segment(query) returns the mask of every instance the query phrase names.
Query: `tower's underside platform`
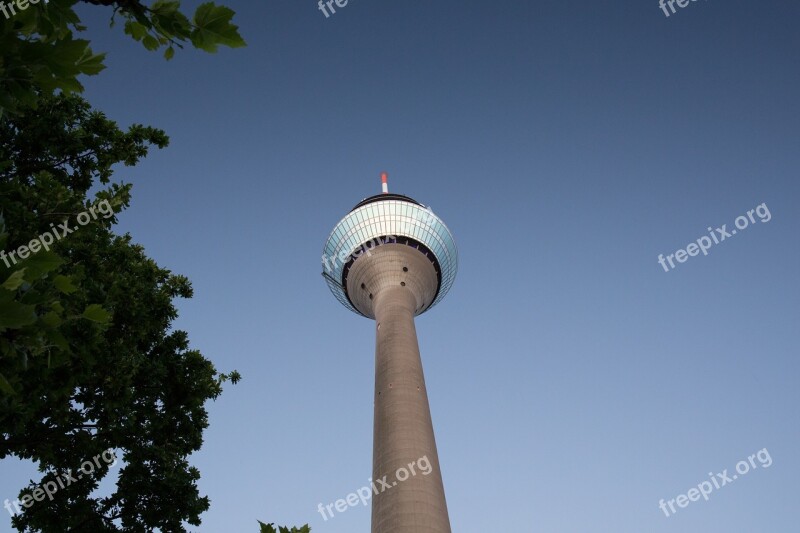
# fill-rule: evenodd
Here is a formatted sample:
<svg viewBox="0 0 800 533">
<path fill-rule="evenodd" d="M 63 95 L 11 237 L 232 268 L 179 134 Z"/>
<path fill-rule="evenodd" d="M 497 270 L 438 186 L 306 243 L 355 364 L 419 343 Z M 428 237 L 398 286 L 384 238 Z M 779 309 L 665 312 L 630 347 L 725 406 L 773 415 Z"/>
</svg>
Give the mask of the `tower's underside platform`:
<svg viewBox="0 0 800 533">
<path fill-rule="evenodd" d="M 404 288 L 412 294 L 415 301 L 414 316 L 423 313 L 434 300 L 438 291 L 439 279 L 434 265 L 428 256 L 416 249 L 404 244 L 389 243 L 375 247 L 358 257 L 348 269 L 346 283 L 348 298 L 355 308 L 365 316 L 375 319 L 374 305 L 376 297 L 387 288 L 394 287 Z"/>
</svg>

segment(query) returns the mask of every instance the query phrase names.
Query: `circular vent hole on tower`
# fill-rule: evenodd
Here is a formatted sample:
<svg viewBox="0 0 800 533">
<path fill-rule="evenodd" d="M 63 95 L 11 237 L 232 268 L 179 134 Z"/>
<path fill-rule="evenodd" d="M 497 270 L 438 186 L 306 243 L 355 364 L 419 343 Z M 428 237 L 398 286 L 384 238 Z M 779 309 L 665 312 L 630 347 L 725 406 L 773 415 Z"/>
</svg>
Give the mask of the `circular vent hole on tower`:
<svg viewBox="0 0 800 533">
<path fill-rule="evenodd" d="M 405 282 L 401 282 L 400 284 L 401 286 L 405 286 L 406 284 Z"/>
<path fill-rule="evenodd" d="M 365 289 L 366 288 L 365 283 L 362 283 L 361 286 L 362 289 Z"/>
<path fill-rule="evenodd" d="M 406 272 L 408 272 L 408 267 L 403 267 L 403 271 Z"/>
<path fill-rule="evenodd" d="M 369 295 L 370 300 L 371 299 L 373 299 L 373 295 L 371 292 Z"/>
</svg>

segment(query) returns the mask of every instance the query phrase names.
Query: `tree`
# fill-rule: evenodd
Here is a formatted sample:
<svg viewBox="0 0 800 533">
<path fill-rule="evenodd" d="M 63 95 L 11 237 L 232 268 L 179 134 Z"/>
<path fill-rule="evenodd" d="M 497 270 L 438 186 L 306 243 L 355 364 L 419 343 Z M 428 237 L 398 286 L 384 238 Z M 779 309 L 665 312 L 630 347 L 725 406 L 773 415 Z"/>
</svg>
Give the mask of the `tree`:
<svg viewBox="0 0 800 533">
<path fill-rule="evenodd" d="M 101 498 L 91 494 L 110 467 L 106 464 L 57 490 L 51 501 L 35 502 L 12 520 L 19 531 L 183 531 L 183 522 L 198 526 L 200 514 L 209 507 L 209 499 L 200 495 L 196 483 L 200 473 L 186 459 L 202 445 L 202 432 L 208 424 L 205 402 L 218 397 L 224 380 L 238 381 L 239 373 L 221 374 L 198 351 L 189 349 L 186 333 L 170 329 L 177 312 L 171 300 L 193 295 L 188 279 L 157 266 L 128 235 L 118 236 L 112 232 L 115 214 L 129 206 L 131 185 L 111 183 L 114 164 L 134 165 L 153 147 L 164 148 L 169 138 L 159 129 L 135 125 L 124 132 L 78 96 L 42 97 L 37 110 L 22 107 L 0 120 L 0 252 L 0 425 L 0 459 L 10 455 L 37 462 L 43 475 L 40 486 L 76 472 L 83 462 L 109 449 L 118 450 L 124 460 L 114 493 Z M 33 486 L 20 492 L 21 501 L 24 494 L 36 494 Z M 93 185 L 102 187 L 91 198 L 89 192 Z"/>
<path fill-rule="evenodd" d="M 280 527 L 276 529 L 274 524 L 266 524 L 260 521 L 258 521 L 260 525 L 260 533 L 310 533 L 311 529 L 308 525 L 298 528 L 294 527 L 290 529 L 286 527 Z"/>
<path fill-rule="evenodd" d="M 218 397 L 223 381 L 238 382 L 239 373 L 221 374 L 199 352 L 189 349 L 186 333 L 171 330 L 174 297 L 192 297 L 189 280 L 157 266 L 130 237 L 113 235 L 114 214 L 129 206 L 130 185 L 109 183 L 114 164 L 134 165 L 153 146 L 164 148 L 169 140 L 161 130 L 136 125 L 124 132 L 74 94 L 83 91 L 79 76 L 100 73 L 105 55 L 92 52 L 89 41 L 75 36 L 86 29 L 73 9 L 78 0 L 0 4 L 0 199 L 0 459 L 12 455 L 39 463 L 43 486 L 59 487 L 48 503 L 37 503 L 43 492 L 35 485 L 19 494 L 25 512 L 12 521 L 22 531 L 183 531 L 182 523 L 197 524 L 210 503 L 195 487 L 200 473 L 188 464 L 187 456 L 200 447 L 207 420 L 205 401 Z M 191 19 L 180 11 L 180 1 L 82 0 L 86 3 L 111 8 L 111 25 L 121 19 L 125 32 L 149 50 L 163 49 L 167 60 L 185 43 L 212 53 L 221 45 L 237 47 L 245 44 L 232 21 L 233 10 L 210 2 L 199 6 Z M 110 465 L 97 463 L 90 475 L 77 475 L 77 467 L 111 449 L 121 451 L 124 461 L 114 494 L 99 499 L 91 494 L 108 471 Z M 103 186 L 90 198 L 91 186 Z"/>
<path fill-rule="evenodd" d="M 15 2 L 4 6 L 6 15 L 0 17 L 0 118 L 5 113 L 16 113 L 21 106 L 36 107 L 39 97 L 54 94 L 57 90 L 65 93 L 80 92 L 84 89 L 78 79 L 79 75 L 94 75 L 103 70 L 105 54 L 94 54 L 88 40 L 75 38 L 76 34 L 86 30 L 73 8 L 79 0 L 53 0 L 32 5 L 26 0 L 26 9 L 15 8 Z M 220 45 L 231 47 L 246 46 L 236 27 L 231 21 L 234 13 L 231 9 L 208 2 L 200 5 L 190 20 L 180 9 L 180 1 L 158 0 L 147 6 L 140 0 L 81 0 L 86 3 L 113 8 L 110 23 L 115 24 L 118 17 L 122 19 L 125 33 L 141 43 L 148 50 L 164 49 L 164 56 L 168 59 L 173 57 L 176 47 L 182 48 L 185 42 L 206 52 L 215 52 Z"/>
</svg>

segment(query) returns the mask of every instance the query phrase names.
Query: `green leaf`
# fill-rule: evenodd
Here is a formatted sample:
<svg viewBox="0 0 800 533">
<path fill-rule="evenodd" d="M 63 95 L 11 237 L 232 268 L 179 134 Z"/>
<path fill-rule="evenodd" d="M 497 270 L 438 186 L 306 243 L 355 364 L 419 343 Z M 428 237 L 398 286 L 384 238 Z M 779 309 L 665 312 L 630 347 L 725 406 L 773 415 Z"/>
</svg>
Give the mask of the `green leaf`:
<svg viewBox="0 0 800 533">
<path fill-rule="evenodd" d="M 173 14 L 171 13 L 177 12 L 180 7 L 180 2 L 178 1 L 156 0 L 158 1 L 154 2 L 150 8 L 150 11 L 157 14 L 162 15 Z"/>
<path fill-rule="evenodd" d="M 235 12 L 228 7 L 216 5 L 212 2 L 202 4 L 198 7 L 193 18 L 195 28 L 191 35 L 192 43 L 198 48 L 211 53 L 216 52 L 218 45 L 224 45 L 233 48 L 245 46 L 245 42 L 238 32 L 238 27 L 230 22 Z"/>
<path fill-rule="evenodd" d="M 61 326 L 62 320 L 58 313 L 53 311 L 49 311 L 49 312 L 42 316 L 42 321 L 47 325 L 51 327 L 56 327 Z"/>
<path fill-rule="evenodd" d="M 260 521 L 257 522 L 260 524 L 260 533 L 310 533 L 310 527 L 307 525 L 303 526 L 302 528 L 292 527 L 291 530 L 287 527 L 280 526 L 276 531 L 274 524 L 266 524 Z"/>
<path fill-rule="evenodd" d="M 96 75 L 106 68 L 102 61 L 105 59 L 105 53 L 95 54 L 87 47 L 83 55 L 76 63 L 76 67 L 79 68 L 81 73 L 88 75 Z"/>
<path fill-rule="evenodd" d="M 51 344 L 57 347 L 63 351 L 69 353 L 70 351 L 69 344 L 66 338 L 61 334 L 59 330 L 56 329 L 52 329 L 46 332 L 45 336 L 49 342 Z"/>
<path fill-rule="evenodd" d="M 9 395 L 16 395 L 16 391 L 13 389 L 4 376 L 0 373 L 0 391 L 2 391 Z"/>
<path fill-rule="evenodd" d="M 12 291 L 17 289 L 25 281 L 24 276 L 25 268 L 15 271 L 2 285 L 3 288 L 7 289 Z"/>
<path fill-rule="evenodd" d="M 142 42 L 146 49 L 151 51 L 159 48 L 159 44 L 158 40 L 154 37 L 150 35 L 145 35 Z"/>
<path fill-rule="evenodd" d="M 131 20 L 127 20 L 124 26 L 124 32 L 127 34 L 132 36 L 136 41 L 140 41 L 146 36 L 148 32 L 146 27 L 142 24 L 138 22 Z"/>
<path fill-rule="evenodd" d="M 12 301 L 8 302 L 0 303 L 0 330 L 8 328 L 17 329 L 32 324 L 36 321 L 35 306 L 31 305 L 27 305 Z"/>
<path fill-rule="evenodd" d="M 54 284 L 56 288 L 60 291 L 65 294 L 70 294 L 78 290 L 73 284 L 71 278 L 63 275 L 59 275 L 54 278 Z"/>
<path fill-rule="evenodd" d="M 107 311 L 99 304 L 92 304 L 87 306 L 82 315 L 85 318 L 92 321 L 104 324 L 109 323 L 111 319 L 111 314 Z"/>
<path fill-rule="evenodd" d="M 26 281 L 31 282 L 39 279 L 49 272 L 59 267 L 64 261 L 55 252 L 46 250 L 41 250 L 33 255 L 17 264 L 26 270 L 24 277 Z"/>
<path fill-rule="evenodd" d="M 164 55 L 165 59 L 168 60 L 172 59 L 175 53 L 174 47 L 170 46 L 165 50 Z"/>
</svg>

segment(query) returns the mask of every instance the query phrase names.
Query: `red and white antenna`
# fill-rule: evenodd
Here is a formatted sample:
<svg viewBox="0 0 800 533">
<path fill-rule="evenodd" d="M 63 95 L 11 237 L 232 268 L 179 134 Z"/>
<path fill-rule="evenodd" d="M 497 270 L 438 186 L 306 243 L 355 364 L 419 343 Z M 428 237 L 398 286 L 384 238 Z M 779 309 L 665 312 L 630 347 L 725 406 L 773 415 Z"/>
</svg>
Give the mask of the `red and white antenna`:
<svg viewBox="0 0 800 533">
<path fill-rule="evenodd" d="M 388 173 L 384 172 L 381 173 L 382 189 L 382 193 L 384 194 L 388 194 Z"/>
</svg>

